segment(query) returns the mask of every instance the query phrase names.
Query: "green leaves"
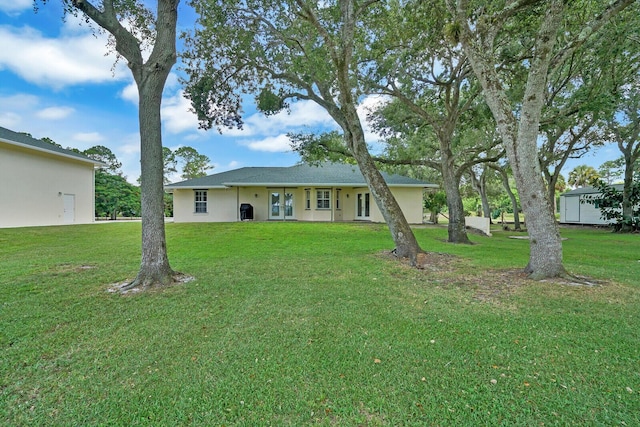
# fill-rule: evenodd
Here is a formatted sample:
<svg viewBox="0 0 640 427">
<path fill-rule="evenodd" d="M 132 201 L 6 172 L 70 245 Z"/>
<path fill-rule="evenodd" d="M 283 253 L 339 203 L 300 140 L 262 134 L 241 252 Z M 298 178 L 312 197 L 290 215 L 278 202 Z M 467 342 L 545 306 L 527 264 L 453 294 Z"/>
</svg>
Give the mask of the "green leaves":
<svg viewBox="0 0 640 427">
<path fill-rule="evenodd" d="M 274 93 L 271 86 L 267 86 L 263 88 L 256 98 L 256 102 L 258 110 L 262 112 L 267 116 L 276 114 L 289 106 L 284 100 L 284 93 L 281 89 L 278 94 Z"/>
<path fill-rule="evenodd" d="M 568 179 L 568 184 L 572 186 L 577 187 L 591 186 L 595 184 L 600 178 L 599 174 L 593 167 L 586 165 L 576 166 L 569 174 Z"/>
<path fill-rule="evenodd" d="M 127 182 L 125 178 L 119 175 L 113 174 L 98 170 L 95 175 L 95 213 L 97 217 L 108 217 L 115 220 L 117 216 L 133 217 L 131 216 L 140 216 L 141 209 L 140 205 L 141 201 L 139 188 Z"/>
<path fill-rule="evenodd" d="M 445 25 L 444 30 L 444 36 L 447 41 L 453 45 L 457 45 L 460 42 L 461 32 L 462 29 L 460 23 L 456 21 L 454 21 Z"/>
<path fill-rule="evenodd" d="M 345 144 L 344 137 L 339 132 L 333 131 L 318 135 L 310 134 L 287 134 L 292 142 L 292 148 L 301 156 L 301 160 L 305 163 L 313 164 L 317 164 L 328 161 L 339 163 L 356 163 Z"/>
<path fill-rule="evenodd" d="M 106 170 L 113 174 L 120 174 L 119 170 L 122 166 L 122 163 L 118 161 L 114 153 L 107 147 L 100 145 L 94 146 L 84 151 L 83 154 L 93 159 L 101 162 L 106 164 L 108 166 L 103 170 Z"/>
<path fill-rule="evenodd" d="M 184 179 L 191 179 L 206 176 L 208 170 L 213 169 L 213 167 L 210 163 L 210 159 L 205 155 L 199 153 L 193 147 L 183 146 L 173 152 L 177 162 L 182 164 L 182 173 L 181 177 Z"/>
</svg>

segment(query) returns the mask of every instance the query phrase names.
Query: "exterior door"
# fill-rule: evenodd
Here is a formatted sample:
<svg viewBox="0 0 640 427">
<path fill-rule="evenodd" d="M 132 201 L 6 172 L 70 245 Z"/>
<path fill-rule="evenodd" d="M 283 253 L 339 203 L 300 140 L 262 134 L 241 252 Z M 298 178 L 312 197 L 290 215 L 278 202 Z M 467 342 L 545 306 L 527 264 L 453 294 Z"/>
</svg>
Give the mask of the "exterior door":
<svg viewBox="0 0 640 427">
<path fill-rule="evenodd" d="M 356 219 L 360 219 L 365 220 L 370 218 L 370 193 L 357 193 L 356 198 Z"/>
<path fill-rule="evenodd" d="M 335 196 L 335 207 L 334 220 L 337 221 L 342 221 L 343 219 L 342 204 L 341 191 L 340 189 L 336 189 Z"/>
<path fill-rule="evenodd" d="M 294 198 L 293 193 L 282 191 L 270 191 L 270 202 L 269 219 L 279 220 L 294 219 Z"/>
<path fill-rule="evenodd" d="M 566 222 L 580 222 L 580 197 L 572 196 L 565 196 L 565 210 L 564 214 Z"/>
<path fill-rule="evenodd" d="M 75 223 L 75 195 L 71 194 L 63 194 L 63 219 L 64 223 Z"/>
</svg>

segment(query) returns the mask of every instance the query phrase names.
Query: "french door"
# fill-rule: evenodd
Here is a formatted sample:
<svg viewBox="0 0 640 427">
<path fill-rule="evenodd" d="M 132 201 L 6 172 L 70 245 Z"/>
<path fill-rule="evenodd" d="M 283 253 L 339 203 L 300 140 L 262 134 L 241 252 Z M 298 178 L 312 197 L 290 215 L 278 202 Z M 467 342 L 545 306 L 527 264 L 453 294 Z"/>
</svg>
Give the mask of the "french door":
<svg viewBox="0 0 640 427">
<path fill-rule="evenodd" d="M 356 193 L 356 219 L 360 219 L 364 220 L 370 218 L 370 193 Z"/>
<path fill-rule="evenodd" d="M 293 219 L 294 217 L 294 198 L 293 194 L 285 191 L 270 191 L 270 199 L 269 219 L 277 220 Z"/>
</svg>

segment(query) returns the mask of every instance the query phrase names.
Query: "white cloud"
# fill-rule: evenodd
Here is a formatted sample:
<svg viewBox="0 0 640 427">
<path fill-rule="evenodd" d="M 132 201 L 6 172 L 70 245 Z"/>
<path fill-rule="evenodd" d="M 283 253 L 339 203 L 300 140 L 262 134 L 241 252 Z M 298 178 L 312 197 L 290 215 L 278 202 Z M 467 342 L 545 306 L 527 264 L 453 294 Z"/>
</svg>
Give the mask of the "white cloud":
<svg viewBox="0 0 640 427">
<path fill-rule="evenodd" d="M 74 108 L 68 107 L 48 107 L 36 112 L 36 117 L 40 119 L 47 120 L 58 120 L 63 119 L 69 116 L 75 112 Z"/>
<path fill-rule="evenodd" d="M 273 152 L 286 152 L 291 151 L 291 142 L 286 134 L 282 134 L 275 136 L 271 136 L 258 140 L 248 140 L 239 142 L 241 145 L 246 146 L 252 150 L 256 151 Z"/>
<path fill-rule="evenodd" d="M 388 96 L 376 95 L 370 95 L 364 98 L 357 108 L 357 112 L 362 122 L 365 126 L 369 127 L 369 120 L 366 118 L 369 114 L 377 110 L 385 105 L 390 102 L 390 98 Z"/>
<path fill-rule="evenodd" d="M 313 132 L 322 132 L 339 128 L 337 124 L 325 110 L 313 101 L 299 101 L 291 104 L 291 111 L 288 113 L 284 111 L 272 116 L 266 116 L 261 113 L 256 113 L 248 117 L 242 130 L 224 130 L 222 135 L 239 137 L 260 136 L 266 136 L 262 139 L 257 139 L 241 141 L 240 144 L 257 151 L 278 152 L 291 151 L 290 141 L 285 133 L 298 131 Z M 358 114 L 362 122 L 367 143 L 374 146 L 374 151 L 379 151 L 379 137 L 371 128 L 367 119 L 367 114 L 390 100 L 386 97 L 376 95 L 365 97 L 358 107 Z"/>
<path fill-rule="evenodd" d="M 250 120 L 253 115 L 248 117 L 250 119 L 246 119 L 241 129 L 236 128 L 238 127 L 226 128 L 222 128 L 220 133 L 224 136 L 231 137 L 247 137 L 255 135 L 259 132 L 251 125 Z M 215 132 L 218 132 L 218 129 L 214 129 Z"/>
<path fill-rule="evenodd" d="M 76 133 L 72 135 L 72 139 L 77 142 L 81 143 L 90 144 L 96 144 L 101 142 L 105 140 L 105 139 L 100 133 L 96 132 L 88 132 L 86 133 Z"/>
<path fill-rule="evenodd" d="M 18 15 L 22 12 L 33 8 L 33 0 L 0 0 L 0 10 L 10 16 Z"/>
<path fill-rule="evenodd" d="M 28 131 L 27 129 L 23 129 L 24 116 L 30 117 L 31 115 L 30 111 L 38 106 L 40 102 L 37 96 L 26 94 L 18 94 L 4 97 L 0 97 L 0 125 L 15 131 Z"/>
<path fill-rule="evenodd" d="M 16 130 L 21 124 L 22 120 L 21 116 L 15 113 L 11 112 L 0 112 L 0 126 L 13 130 Z"/>
<path fill-rule="evenodd" d="M 362 100 L 357 109 L 358 115 L 361 121 L 365 135 L 365 139 L 374 153 L 377 153 L 382 151 L 384 147 L 380 142 L 380 136 L 372 129 L 367 116 L 373 111 L 381 107 L 390 101 L 390 97 L 379 95 L 370 95 Z"/>
<path fill-rule="evenodd" d="M 26 94 L 18 94 L 5 97 L 0 97 L 0 109 L 14 109 L 14 110 L 18 108 L 23 109 L 35 108 L 40 102 L 38 97 L 34 95 Z"/>
<path fill-rule="evenodd" d="M 126 101 L 133 103 L 134 105 L 138 105 L 139 97 L 137 85 L 133 82 L 129 83 L 120 93 L 120 97 Z"/>
<path fill-rule="evenodd" d="M 166 129 L 169 133 L 176 134 L 189 131 L 193 132 L 198 131 L 198 123 L 197 116 L 189 110 L 191 106 L 189 101 L 183 96 L 183 91 L 178 91 L 174 96 L 163 99 L 162 115 L 163 121 Z"/>
<path fill-rule="evenodd" d="M 177 88 L 181 87 L 181 85 L 179 81 L 178 75 L 172 72 L 168 75 L 168 77 L 166 81 L 164 89 L 167 90 L 174 90 Z"/>
<path fill-rule="evenodd" d="M 361 119 L 366 119 L 367 114 L 378 109 L 391 101 L 390 97 L 383 95 L 369 95 L 363 99 L 358 106 L 357 110 Z"/>
<path fill-rule="evenodd" d="M 0 26 L 0 38 L 3 42 L 3 47 L 0 51 L 0 69 L 8 69 L 17 74 L 26 81 L 43 86 L 50 86 L 58 89 L 66 86 L 84 83 L 95 83 L 111 81 L 115 78 L 120 79 L 124 78 L 128 72 L 123 64 L 119 64 L 113 72 L 114 56 L 105 56 L 106 48 L 106 36 L 102 34 L 94 34 L 89 30 L 79 31 L 56 38 L 47 38 L 40 31 L 27 26 L 20 28 L 8 26 Z"/>
<path fill-rule="evenodd" d="M 140 147 L 139 136 L 140 135 L 136 134 L 129 137 L 127 142 L 119 146 L 117 150 L 124 155 L 133 155 L 131 154 L 138 155 L 140 152 Z"/>
<path fill-rule="evenodd" d="M 123 164 L 122 169 L 123 174 L 127 177 L 127 181 L 137 186 L 137 179 L 140 174 L 140 137 L 138 133 L 132 133 L 123 137 L 120 144 L 112 149 L 112 150 L 118 159 Z"/>
<path fill-rule="evenodd" d="M 305 100 L 296 102 L 291 105 L 290 112 L 284 111 L 272 116 L 266 116 L 261 113 L 257 113 L 249 117 L 246 122 L 254 133 L 264 133 L 271 134 L 275 132 L 281 132 L 284 130 L 291 130 L 303 127 L 308 127 L 312 128 L 329 126 L 334 127 L 336 126 L 334 121 L 324 109 L 314 102 Z"/>
<path fill-rule="evenodd" d="M 137 85 L 133 80 L 120 92 L 119 97 L 135 105 L 138 105 L 139 97 Z M 178 78 L 175 73 L 170 73 L 168 77 L 164 88 L 165 92 L 168 91 L 173 90 L 180 86 Z M 167 98 L 164 98 L 163 103 L 168 99 L 173 98 L 171 97 Z"/>
<path fill-rule="evenodd" d="M 271 116 L 267 116 L 260 112 L 257 112 L 249 116 L 245 117 L 242 129 L 235 128 L 222 130 L 222 134 L 226 136 L 245 137 L 260 135 L 277 135 L 284 132 L 300 130 L 304 128 L 316 129 L 319 128 L 325 129 L 329 128 L 333 129 L 337 126 L 333 120 L 325 110 L 313 101 L 304 100 L 292 103 L 289 112 L 283 111 Z"/>
<path fill-rule="evenodd" d="M 223 172 L 240 168 L 242 164 L 241 162 L 234 160 L 229 162 L 225 165 L 222 165 L 218 163 L 213 162 L 214 169 L 208 173 L 213 174 L 214 174 Z"/>
</svg>

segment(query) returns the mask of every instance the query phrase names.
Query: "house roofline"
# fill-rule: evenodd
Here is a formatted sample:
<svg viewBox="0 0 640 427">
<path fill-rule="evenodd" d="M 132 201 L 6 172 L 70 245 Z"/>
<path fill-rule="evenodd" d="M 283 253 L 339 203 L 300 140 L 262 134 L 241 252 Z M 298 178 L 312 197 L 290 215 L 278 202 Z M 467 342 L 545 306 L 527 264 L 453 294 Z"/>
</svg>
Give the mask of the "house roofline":
<svg viewBox="0 0 640 427">
<path fill-rule="evenodd" d="M 252 183 L 244 182 L 224 182 L 223 185 L 230 187 L 252 186 L 269 187 L 348 187 L 366 187 L 367 183 L 340 182 L 336 183 L 320 182 L 316 183 L 304 182 L 250 182 Z M 401 187 L 424 188 L 433 186 L 438 187 L 436 184 L 391 184 L 387 183 L 387 187 Z"/>
<path fill-rule="evenodd" d="M 86 163 L 92 163 L 95 169 L 99 169 L 103 167 L 108 166 L 104 163 L 96 160 L 91 159 L 87 157 L 86 159 L 81 157 L 59 152 L 39 147 L 32 145 L 11 140 L 4 138 L 0 138 L 0 142 L 36 151 L 66 158 Z"/>
<path fill-rule="evenodd" d="M 165 186 L 165 190 L 190 189 L 226 189 L 238 187 L 264 187 L 279 188 L 302 187 L 352 187 L 356 188 L 363 187 L 367 187 L 367 183 L 284 183 L 260 182 L 252 183 L 226 182 L 221 185 L 201 185 L 179 186 L 173 186 L 170 184 Z M 439 185 L 435 184 L 387 184 L 388 187 L 401 188 L 439 188 Z"/>
</svg>

